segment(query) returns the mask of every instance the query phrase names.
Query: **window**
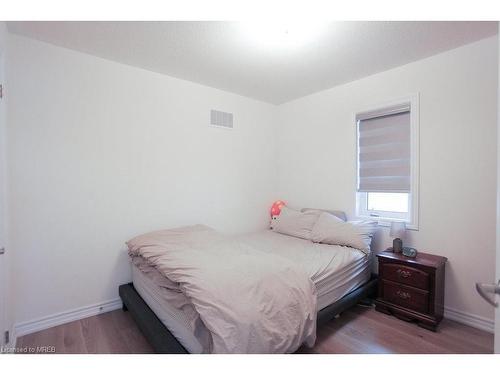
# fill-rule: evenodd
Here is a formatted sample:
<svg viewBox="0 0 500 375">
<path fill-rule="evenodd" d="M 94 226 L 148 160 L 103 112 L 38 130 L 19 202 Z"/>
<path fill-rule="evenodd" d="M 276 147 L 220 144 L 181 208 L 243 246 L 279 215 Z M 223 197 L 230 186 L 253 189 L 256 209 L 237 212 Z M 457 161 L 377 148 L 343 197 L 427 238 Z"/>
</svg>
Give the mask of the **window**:
<svg viewBox="0 0 500 375">
<path fill-rule="evenodd" d="M 356 114 L 357 144 L 357 216 L 377 218 L 380 225 L 387 225 L 392 221 L 405 221 L 410 229 L 418 229 L 418 95 L 412 96 L 376 109 L 362 112 Z"/>
</svg>

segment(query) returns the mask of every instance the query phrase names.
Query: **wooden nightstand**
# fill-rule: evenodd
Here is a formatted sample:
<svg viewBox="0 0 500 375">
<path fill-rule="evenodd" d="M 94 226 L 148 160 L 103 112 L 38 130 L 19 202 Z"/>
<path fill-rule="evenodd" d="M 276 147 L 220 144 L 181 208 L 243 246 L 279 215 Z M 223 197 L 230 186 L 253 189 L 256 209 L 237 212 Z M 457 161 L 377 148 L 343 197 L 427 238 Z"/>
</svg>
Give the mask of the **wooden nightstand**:
<svg viewBox="0 0 500 375">
<path fill-rule="evenodd" d="M 411 258 L 395 253 L 388 249 L 378 254 L 379 270 L 379 282 L 378 297 L 375 302 L 377 311 L 392 314 L 404 320 L 411 321 L 417 321 L 420 326 L 435 331 L 443 316 L 444 302 L 445 264 L 448 258 L 419 252 L 416 258 Z"/>
</svg>

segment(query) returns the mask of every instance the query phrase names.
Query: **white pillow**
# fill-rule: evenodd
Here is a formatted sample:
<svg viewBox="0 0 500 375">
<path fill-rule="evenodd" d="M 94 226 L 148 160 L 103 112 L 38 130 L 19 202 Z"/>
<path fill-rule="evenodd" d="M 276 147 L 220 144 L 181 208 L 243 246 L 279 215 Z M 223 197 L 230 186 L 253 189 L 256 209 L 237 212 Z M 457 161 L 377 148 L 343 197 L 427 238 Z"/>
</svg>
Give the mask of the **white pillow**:
<svg viewBox="0 0 500 375">
<path fill-rule="evenodd" d="M 336 245 L 349 246 L 360 250 L 367 254 L 370 252 L 371 239 L 376 229 L 377 223 L 373 221 L 357 221 L 345 222 L 335 216 L 328 213 L 324 212 L 319 217 L 312 230 L 311 239 L 314 242 Z"/>
<path fill-rule="evenodd" d="M 289 208 L 284 205 L 281 209 L 280 215 L 273 219 L 272 230 L 279 233 L 310 240 L 311 238 L 311 231 L 319 216 L 317 212 L 307 212 L 303 213 Z"/>
</svg>

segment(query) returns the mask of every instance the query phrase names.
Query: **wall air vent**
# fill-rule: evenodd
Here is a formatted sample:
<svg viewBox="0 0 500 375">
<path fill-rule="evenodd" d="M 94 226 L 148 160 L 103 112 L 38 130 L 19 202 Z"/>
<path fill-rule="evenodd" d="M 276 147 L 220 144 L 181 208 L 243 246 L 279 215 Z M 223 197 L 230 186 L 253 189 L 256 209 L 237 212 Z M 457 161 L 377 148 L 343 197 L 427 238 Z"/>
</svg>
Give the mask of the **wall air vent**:
<svg viewBox="0 0 500 375">
<path fill-rule="evenodd" d="M 210 117 L 210 125 L 213 126 L 220 127 L 228 129 L 232 129 L 233 127 L 233 114 L 216 110 L 211 110 Z"/>
</svg>

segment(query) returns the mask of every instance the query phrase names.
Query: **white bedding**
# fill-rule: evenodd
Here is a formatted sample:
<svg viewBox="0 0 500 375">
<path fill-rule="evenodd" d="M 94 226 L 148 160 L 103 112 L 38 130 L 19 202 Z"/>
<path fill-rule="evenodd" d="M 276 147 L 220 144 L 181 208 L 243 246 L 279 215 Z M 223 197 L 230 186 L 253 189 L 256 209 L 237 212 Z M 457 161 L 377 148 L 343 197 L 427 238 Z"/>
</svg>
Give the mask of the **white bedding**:
<svg viewBox="0 0 500 375">
<path fill-rule="evenodd" d="M 264 252 L 269 252 L 287 259 L 293 262 L 305 272 L 315 284 L 318 295 L 318 310 L 322 309 L 369 280 L 370 274 L 371 254 L 366 254 L 362 251 L 351 247 L 314 243 L 309 240 L 302 239 L 277 233 L 269 230 L 260 232 L 236 236 L 242 241 Z"/>
<path fill-rule="evenodd" d="M 193 306 L 211 335 L 212 343 L 212 353 L 288 353 L 296 351 L 302 344 L 309 346 L 314 345 L 316 334 L 316 307 L 317 299 L 314 284 L 305 272 L 293 262 L 269 252 L 264 252 L 246 242 L 234 237 L 225 236 L 206 226 L 196 225 L 195 226 L 171 229 L 148 233 L 136 237 L 128 241 L 129 255 L 134 258 L 141 257 L 169 280 L 177 284 Z"/>
<path fill-rule="evenodd" d="M 178 306 L 176 302 L 178 296 L 176 291 L 159 286 L 154 280 L 156 270 L 143 272 L 137 265 L 132 264 L 132 281 L 137 292 L 160 320 L 188 352 L 194 354 L 210 353 L 212 350 L 212 346 L 210 333 L 204 325 L 198 315 L 194 316 L 184 308 Z"/>
<path fill-rule="evenodd" d="M 358 250 L 346 247 L 317 244 L 310 241 L 280 234 L 270 231 L 266 231 L 234 237 L 240 241 L 257 248 L 261 251 L 268 252 L 288 259 L 302 269 L 311 279 L 316 287 L 318 298 L 317 309 L 320 310 L 341 298 L 367 281 L 370 277 L 371 257 Z M 152 267 L 136 259 L 136 263 L 140 267 L 133 266 L 133 281 L 137 291 L 160 319 L 188 351 L 192 353 L 207 353 L 212 351 L 211 335 L 204 325 L 193 307 L 178 289 L 178 285 L 168 280 Z"/>
</svg>

